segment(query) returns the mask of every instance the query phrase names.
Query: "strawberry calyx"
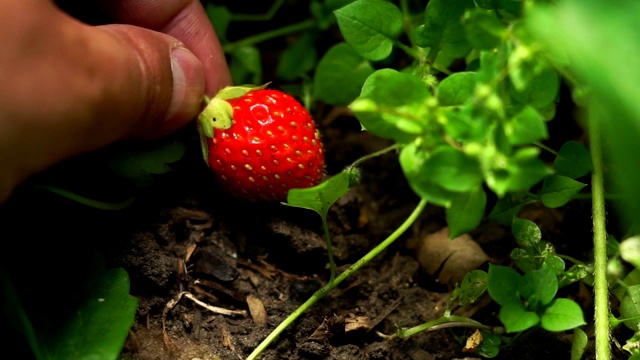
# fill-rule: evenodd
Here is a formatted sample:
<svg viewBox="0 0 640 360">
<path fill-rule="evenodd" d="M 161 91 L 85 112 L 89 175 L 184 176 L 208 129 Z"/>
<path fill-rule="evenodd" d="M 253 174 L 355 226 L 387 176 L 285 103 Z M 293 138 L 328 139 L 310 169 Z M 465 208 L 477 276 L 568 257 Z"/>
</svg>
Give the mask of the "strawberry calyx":
<svg viewBox="0 0 640 360">
<path fill-rule="evenodd" d="M 229 129 L 233 124 L 233 109 L 227 100 L 240 97 L 251 91 L 265 89 L 271 82 L 261 85 L 251 85 L 229 86 L 223 88 L 212 98 L 204 97 L 205 108 L 200 113 L 197 120 L 198 130 L 200 137 L 201 146 L 205 162 L 208 164 L 208 150 L 207 139 L 213 138 L 214 129 Z"/>
</svg>

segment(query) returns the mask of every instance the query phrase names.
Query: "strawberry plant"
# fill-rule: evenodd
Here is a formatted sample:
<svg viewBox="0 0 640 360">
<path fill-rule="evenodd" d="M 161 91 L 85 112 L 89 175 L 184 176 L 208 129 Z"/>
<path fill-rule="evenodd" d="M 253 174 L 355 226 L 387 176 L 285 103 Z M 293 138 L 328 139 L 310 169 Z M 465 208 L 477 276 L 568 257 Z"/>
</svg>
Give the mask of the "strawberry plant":
<svg viewBox="0 0 640 360">
<path fill-rule="evenodd" d="M 558 288 L 585 277 L 587 268 L 593 266 L 596 301 L 596 350 L 600 358 L 609 357 L 606 231 L 604 224 L 604 184 L 603 151 L 624 169 L 632 167 L 632 160 L 622 148 L 632 144 L 639 112 L 628 97 L 611 97 L 619 92 L 610 84 L 632 85 L 601 62 L 572 22 L 558 20 L 565 16 L 580 16 L 576 23 L 605 25 L 619 16 L 626 20 L 612 28 L 633 38 L 631 16 L 619 14 L 599 1 L 588 1 L 592 8 L 575 1 L 513 1 L 433 0 L 426 2 L 358 0 L 354 1 L 313 1 L 311 7 L 316 23 L 307 21 L 277 30 L 266 38 L 291 31 L 309 31 L 283 56 L 279 74 L 284 78 L 303 77 L 299 94 L 333 105 L 348 105 L 364 130 L 395 142 L 402 171 L 413 191 L 423 200 L 444 208 L 451 239 L 474 229 L 487 218 L 512 227 L 520 247 L 512 251 L 512 260 L 524 274 L 492 264 L 487 279 L 489 293 L 502 308 L 500 318 L 509 331 L 518 332 L 539 324 L 549 331 L 568 330 L 584 324 L 580 308 L 569 300 L 554 298 Z M 551 244 L 542 243 L 533 226 L 517 217 L 523 207 L 537 203 L 549 208 L 560 208 L 573 199 L 593 197 L 595 262 L 583 262 L 556 254 Z M 590 114 L 583 119 L 590 149 L 575 141 L 567 141 L 556 151 L 543 143 L 551 140 L 548 124 L 557 120 L 556 111 L 562 81 L 569 86 L 577 106 Z M 304 76 L 306 65 L 284 74 L 290 56 L 307 56 L 305 64 L 311 63 L 316 53 L 300 51 L 312 42 L 313 31 L 325 29 L 335 21 L 345 41 L 333 45 L 317 62 L 312 87 Z M 625 227 L 633 227 L 638 183 L 633 176 L 620 176 L 615 167 L 611 172 L 612 186 L 629 197 L 620 203 Z M 245 74 L 260 66 L 248 64 L 249 56 L 241 56 L 240 48 L 264 40 L 264 35 L 229 44 L 233 61 L 244 63 Z M 606 114 L 620 116 L 620 127 L 609 126 L 600 120 Z M 576 330 L 575 354 L 580 353 L 583 336 Z M 501 292 L 501 283 L 508 283 L 519 296 Z M 609 29 L 597 40 L 619 38 Z M 223 10 L 215 8 L 211 12 L 214 23 Z M 573 266 L 565 270 L 564 259 L 575 260 Z M 607 15 L 596 21 L 597 8 Z M 623 139 L 607 143 L 603 149 L 602 139 Z M 545 160 L 550 154 L 555 159 L 551 165 Z M 491 198 L 497 199 L 492 208 L 487 208 Z M 582 193 L 591 184 L 592 194 Z M 626 299 L 634 298 L 633 289 Z M 571 314 L 562 320 L 560 314 Z M 625 315 L 633 314 L 625 307 Z"/>
</svg>

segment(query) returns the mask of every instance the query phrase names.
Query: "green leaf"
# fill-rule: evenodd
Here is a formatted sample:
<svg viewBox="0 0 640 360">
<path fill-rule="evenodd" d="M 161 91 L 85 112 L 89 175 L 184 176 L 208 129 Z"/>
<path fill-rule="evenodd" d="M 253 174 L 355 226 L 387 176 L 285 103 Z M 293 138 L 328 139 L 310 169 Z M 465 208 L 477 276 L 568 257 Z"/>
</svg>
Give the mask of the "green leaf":
<svg viewBox="0 0 640 360">
<path fill-rule="evenodd" d="M 559 276 L 563 273 L 565 268 L 565 264 L 564 260 L 560 257 L 554 254 L 550 253 L 549 253 L 545 256 L 544 263 L 544 264 L 552 271 L 554 275 Z M 558 287 L 562 287 L 559 284 Z"/>
<path fill-rule="evenodd" d="M 505 37 L 508 35 L 505 25 L 494 16 L 478 10 L 466 12 L 463 19 L 463 24 L 465 28 L 468 41 L 476 48 L 482 50 L 492 50 L 500 45 Z"/>
<path fill-rule="evenodd" d="M 224 6 L 216 6 L 210 3 L 206 4 L 206 13 L 214 27 L 217 35 L 221 43 L 227 43 L 227 32 L 228 26 L 231 20 L 232 15 L 230 11 Z"/>
<path fill-rule="evenodd" d="M 259 49 L 254 46 L 239 46 L 232 52 L 229 67 L 233 80 L 234 84 L 258 84 L 262 82 L 262 68 L 261 55 Z"/>
<path fill-rule="evenodd" d="M 399 159 L 404 175 L 413 191 L 422 198 L 424 198 L 437 205 L 448 207 L 454 194 L 440 187 L 431 180 L 429 170 L 426 165 L 428 160 L 428 154 L 414 143 L 412 143 L 402 148 Z"/>
<path fill-rule="evenodd" d="M 483 168 L 487 185 L 499 196 L 503 196 L 508 192 L 528 191 L 530 187 L 538 183 L 545 177 L 552 174 L 551 169 L 538 157 L 539 153 L 539 149 L 535 148 L 520 148 L 512 155 L 508 157 L 500 153 L 488 153 L 483 156 Z"/>
<path fill-rule="evenodd" d="M 491 358 L 496 357 L 499 353 L 501 346 L 502 340 L 500 336 L 491 332 L 481 330 L 482 337 L 482 341 L 476 350 L 476 354 L 482 357 L 487 358 Z"/>
<path fill-rule="evenodd" d="M 524 109 L 515 115 L 505 123 L 504 127 L 505 133 L 509 141 L 513 145 L 527 145 L 540 140 L 548 138 L 547 128 L 543 118 L 535 109 L 530 106 L 526 106 Z"/>
<path fill-rule="evenodd" d="M 509 267 L 505 266 L 490 264 L 487 278 L 488 284 L 487 289 L 492 299 L 497 303 L 502 306 L 509 304 L 520 304 L 521 301 L 519 296 L 524 279 L 517 271 Z"/>
<path fill-rule="evenodd" d="M 535 76 L 529 81 L 526 84 L 523 89 L 517 89 L 515 86 L 510 88 L 512 97 L 520 103 L 529 105 L 536 108 L 545 108 L 555 101 L 559 91 L 560 79 L 557 73 L 552 68 L 547 68 Z"/>
<path fill-rule="evenodd" d="M 464 28 L 461 21 L 466 9 L 473 9 L 475 6 L 473 0 L 430 0 L 425 10 L 425 18 L 424 25 L 419 26 L 414 33 L 414 40 L 418 46 L 430 48 L 433 51 L 441 51 L 447 55 L 457 59 L 466 56 L 470 51 L 472 47 L 467 40 Z"/>
<path fill-rule="evenodd" d="M 448 145 L 442 145 L 432 152 L 426 164 L 427 169 L 433 182 L 445 189 L 455 192 L 464 192 L 476 190 L 482 184 L 483 180 L 482 174 L 479 163 L 476 159 L 470 157 L 461 151 L 453 148 Z"/>
<path fill-rule="evenodd" d="M 171 170 L 168 164 L 176 162 L 182 158 L 186 151 L 186 146 L 180 142 L 176 141 L 157 144 L 154 148 L 150 148 L 148 144 L 126 146 L 122 148 L 109 160 L 108 165 L 110 169 L 121 176 L 131 179 L 136 186 L 144 187 L 152 184 L 154 180 L 153 175 L 159 174 L 163 174 Z"/>
<path fill-rule="evenodd" d="M 426 105 L 431 96 L 425 84 L 413 75 L 402 73 L 392 69 L 381 69 L 370 75 L 365 82 L 360 95 L 350 106 L 365 129 L 378 136 L 394 140 L 401 143 L 406 143 L 411 141 L 422 132 L 425 125 L 425 119 L 428 109 Z"/>
<path fill-rule="evenodd" d="M 582 144 L 574 141 L 569 141 L 564 143 L 558 152 L 554 164 L 555 170 L 557 175 L 562 175 L 574 179 L 581 177 L 591 172 L 593 168 L 590 154 L 586 147 Z"/>
<path fill-rule="evenodd" d="M 327 214 L 331 206 L 349 190 L 351 180 L 354 175 L 351 171 L 345 171 L 333 176 L 314 187 L 298 189 L 291 189 L 288 193 L 287 201 L 284 205 L 312 210 L 316 212 L 324 218 Z"/>
<path fill-rule="evenodd" d="M 129 295 L 129 280 L 127 272 L 119 267 L 108 271 L 101 277 L 96 279 L 92 290 L 86 300 L 79 308 L 75 314 L 65 325 L 63 330 L 59 332 L 57 338 L 48 349 L 49 358 L 60 359 L 117 359 L 133 322 L 137 304 L 137 300 Z"/>
<path fill-rule="evenodd" d="M 542 328 L 548 331 L 555 332 L 570 330 L 586 324 L 583 312 L 579 305 L 575 302 L 569 299 L 560 298 L 553 301 L 550 306 L 546 308 L 545 312 L 541 315 L 541 324 Z"/>
<path fill-rule="evenodd" d="M 529 304 L 538 303 L 544 305 L 549 304 L 554 298 L 558 289 L 558 280 L 555 274 L 548 267 L 543 265 L 540 269 L 528 272 L 524 274 L 524 281 L 532 287 L 532 294 L 528 297 L 527 301 Z"/>
<path fill-rule="evenodd" d="M 571 354 L 571 360 L 581 360 L 584 353 L 588 344 L 588 337 L 586 333 L 581 329 L 576 327 L 574 330 L 574 335 L 572 343 Z"/>
<path fill-rule="evenodd" d="M 588 272 L 586 266 L 579 264 L 575 264 L 568 269 L 559 276 L 559 289 L 577 281 L 587 278 Z"/>
<path fill-rule="evenodd" d="M 499 320 L 505 325 L 505 329 L 507 333 L 521 332 L 530 328 L 536 325 L 540 322 L 540 318 L 535 312 L 527 311 L 521 303 L 517 302 L 518 303 L 509 303 L 506 305 L 502 306 L 499 312 Z"/>
<path fill-rule="evenodd" d="M 458 305 L 463 306 L 467 304 L 472 304 L 480 298 L 484 294 L 487 289 L 488 278 L 488 274 L 481 270 L 473 270 L 467 273 L 459 285 L 452 293 L 452 299 L 458 299 Z"/>
<path fill-rule="evenodd" d="M 543 204 L 549 208 L 556 208 L 564 205 L 574 198 L 586 185 L 586 184 L 577 181 L 565 176 L 557 175 L 552 175 L 544 179 L 542 187 L 538 194 Z"/>
<path fill-rule="evenodd" d="M 314 93 L 317 99 L 332 105 L 345 105 L 357 98 L 365 81 L 375 71 L 370 63 L 359 55 L 352 47 L 345 43 L 339 43 L 330 48 L 318 63 L 314 77 Z"/>
<path fill-rule="evenodd" d="M 481 187 L 475 191 L 461 193 L 457 193 L 452 197 L 451 204 L 446 210 L 446 218 L 450 231 L 449 238 L 454 238 L 474 229 L 479 225 L 483 217 L 487 199 L 486 194 Z"/>
<path fill-rule="evenodd" d="M 358 0 L 335 11 L 335 13 L 340 30 L 347 43 L 353 47 L 360 55 L 367 59 L 375 61 L 387 58 L 391 53 L 395 39 L 402 33 L 403 23 L 402 12 L 393 4 L 389 2 L 381 0 Z"/>
<path fill-rule="evenodd" d="M 477 82 L 477 73 L 473 72 L 458 72 L 447 77 L 438 84 L 437 91 L 437 97 L 441 106 L 448 106 L 461 105 L 473 97 Z"/>
<path fill-rule="evenodd" d="M 621 258 L 632 264 L 637 268 L 640 268 L 640 236 L 634 236 L 621 241 L 619 250 Z"/>
<path fill-rule="evenodd" d="M 503 197 L 498 199 L 494 207 L 489 215 L 489 219 L 494 220 L 505 226 L 511 226 L 514 217 L 518 215 L 522 207 L 529 202 L 529 199 L 521 193 L 508 193 Z"/>
<path fill-rule="evenodd" d="M 540 241 L 542 236 L 540 228 L 533 222 L 529 220 L 514 217 L 511 225 L 513 234 L 515 238 L 519 245 L 526 249 L 532 249 L 537 247 L 537 245 Z"/>
<path fill-rule="evenodd" d="M 281 79 L 290 81 L 309 72 L 314 68 L 317 58 L 315 43 L 316 36 L 311 32 L 304 32 L 297 41 L 282 51 L 276 70 L 276 76 Z"/>
<path fill-rule="evenodd" d="M 552 6 L 533 6 L 527 18 L 527 26 L 538 41 L 544 45 L 548 55 L 562 67 L 561 59 L 567 59 L 566 63 L 571 64 L 571 74 L 582 96 L 590 122 L 595 122 L 599 128 L 597 135 L 610 141 L 602 141 L 610 170 L 612 190 L 622 195 L 623 201 L 612 204 L 617 207 L 622 226 L 628 226 L 640 220 L 640 172 L 630 170 L 637 168 L 637 155 L 640 150 L 638 143 L 640 136 L 640 103 L 637 96 L 637 87 L 640 82 L 640 33 L 638 29 L 638 15 L 640 11 L 640 1 L 626 1 L 623 6 L 613 6 L 607 1 L 585 1 L 567 0 Z"/>
</svg>

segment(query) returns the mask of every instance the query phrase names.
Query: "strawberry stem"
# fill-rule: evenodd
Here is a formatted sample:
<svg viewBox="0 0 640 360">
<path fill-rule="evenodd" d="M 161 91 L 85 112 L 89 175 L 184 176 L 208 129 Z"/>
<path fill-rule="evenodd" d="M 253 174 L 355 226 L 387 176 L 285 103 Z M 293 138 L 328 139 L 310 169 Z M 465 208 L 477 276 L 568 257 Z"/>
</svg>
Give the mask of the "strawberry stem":
<svg viewBox="0 0 640 360">
<path fill-rule="evenodd" d="M 332 244 L 328 223 L 326 216 L 322 216 L 322 220 L 325 237 L 327 248 L 328 256 L 330 264 L 330 277 L 329 284 L 333 283 L 335 279 L 336 275 L 336 267 L 333 255 Z"/>
<path fill-rule="evenodd" d="M 417 219 L 427 205 L 427 199 L 421 199 L 417 206 L 409 216 L 396 230 L 377 246 L 332 281 L 314 293 L 306 302 L 301 305 L 294 311 L 264 339 L 252 353 L 247 358 L 247 360 L 254 360 L 290 325 L 301 315 L 334 288 L 343 281 L 370 261 L 388 247 L 404 233 Z"/>
</svg>

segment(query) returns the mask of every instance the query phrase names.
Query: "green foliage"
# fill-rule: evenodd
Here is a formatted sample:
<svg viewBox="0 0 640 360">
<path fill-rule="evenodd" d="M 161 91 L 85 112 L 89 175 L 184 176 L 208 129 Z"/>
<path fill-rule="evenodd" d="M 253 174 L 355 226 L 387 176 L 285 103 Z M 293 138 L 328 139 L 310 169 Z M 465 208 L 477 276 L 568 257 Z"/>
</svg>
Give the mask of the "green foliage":
<svg viewBox="0 0 640 360">
<path fill-rule="evenodd" d="M 459 285 L 454 290 L 451 297 L 450 302 L 457 301 L 458 305 L 462 306 L 475 303 L 486 291 L 487 287 L 487 273 L 481 270 L 473 270 L 467 273 Z"/>
<path fill-rule="evenodd" d="M 358 96 L 365 81 L 374 70 L 370 62 L 362 57 L 346 43 L 338 43 L 329 49 L 319 62 L 315 71 L 314 82 L 314 92 L 317 99 L 333 105 L 344 105 L 348 104 Z"/>
<path fill-rule="evenodd" d="M 185 145 L 180 142 L 173 141 L 158 144 L 154 147 L 150 147 L 146 144 L 139 146 L 130 146 L 119 149 L 110 159 L 108 163 L 109 168 L 119 175 L 130 179 L 138 186 L 148 186 L 154 182 L 154 175 L 164 174 L 171 170 L 168 164 L 173 163 L 179 160 L 183 157 L 186 150 Z"/>
<path fill-rule="evenodd" d="M 363 57 L 373 61 L 382 60 L 388 57 L 391 53 L 394 42 L 401 32 L 403 28 L 403 21 L 402 14 L 398 8 L 393 4 L 387 1 L 379 0 L 358 0 L 335 11 L 336 18 L 342 34 L 347 42 Z"/>
<path fill-rule="evenodd" d="M 132 324 L 137 306 L 137 300 L 129 295 L 129 279 L 127 274 L 121 267 L 108 270 L 100 269 L 93 274 L 86 284 L 86 288 L 83 294 L 83 300 L 73 315 L 63 323 L 52 326 L 36 326 L 22 305 L 16 290 L 10 280 L 3 272 L 0 274 L 3 288 L 3 300 L 7 314 L 12 321 L 13 326 L 25 337 L 31 348 L 36 359 L 117 359 Z"/>
<path fill-rule="evenodd" d="M 291 189 L 288 193 L 287 203 L 284 205 L 302 208 L 312 210 L 318 213 L 321 217 L 326 218 L 328 212 L 333 203 L 346 193 L 351 185 L 355 174 L 351 171 L 344 171 L 324 181 L 320 184 L 314 187 L 301 189 Z"/>
<path fill-rule="evenodd" d="M 555 299 L 558 286 L 558 279 L 551 269 L 544 265 L 539 269 L 527 272 L 523 275 L 508 267 L 490 264 L 488 275 L 488 291 L 494 301 L 501 305 L 499 316 L 501 322 L 505 325 L 507 333 L 520 332 L 540 324 L 543 329 L 550 331 L 565 331 L 586 324 L 580 306 L 572 300 L 561 298 Z"/>
</svg>

